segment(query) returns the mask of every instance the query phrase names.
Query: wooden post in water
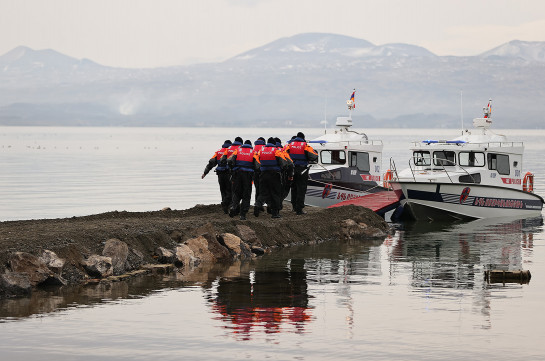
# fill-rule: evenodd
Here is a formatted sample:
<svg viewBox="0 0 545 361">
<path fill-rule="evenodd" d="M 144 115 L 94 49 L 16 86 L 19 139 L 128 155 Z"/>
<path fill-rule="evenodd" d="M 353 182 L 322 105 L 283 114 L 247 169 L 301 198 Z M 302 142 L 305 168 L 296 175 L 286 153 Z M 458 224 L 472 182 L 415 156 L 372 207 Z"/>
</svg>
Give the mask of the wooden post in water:
<svg viewBox="0 0 545 361">
<path fill-rule="evenodd" d="M 517 270 L 513 271 L 495 270 L 489 270 L 484 272 L 485 280 L 489 283 L 513 283 L 528 284 L 531 278 L 531 274 L 529 270 Z"/>
</svg>

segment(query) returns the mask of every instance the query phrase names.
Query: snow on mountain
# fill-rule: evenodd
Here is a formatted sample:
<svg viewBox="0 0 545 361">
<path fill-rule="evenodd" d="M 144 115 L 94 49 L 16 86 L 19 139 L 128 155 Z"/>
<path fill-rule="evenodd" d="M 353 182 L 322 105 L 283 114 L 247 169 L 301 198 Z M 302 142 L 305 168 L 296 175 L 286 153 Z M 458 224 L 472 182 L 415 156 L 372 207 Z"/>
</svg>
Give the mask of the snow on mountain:
<svg viewBox="0 0 545 361">
<path fill-rule="evenodd" d="M 336 58 L 343 57 L 357 58 L 372 57 L 432 57 L 436 55 L 423 48 L 417 46 L 406 44 L 388 44 L 377 46 L 365 40 L 342 35 L 315 33 L 306 33 L 280 39 L 260 47 L 241 54 L 231 59 L 231 60 L 260 60 L 264 58 L 284 59 L 305 57 L 314 61 L 329 61 Z"/>
<path fill-rule="evenodd" d="M 481 54 L 480 57 L 485 58 L 491 57 L 514 58 L 519 58 L 528 61 L 532 61 L 545 62 L 545 42 L 533 42 L 514 40 L 499 46 Z"/>
</svg>

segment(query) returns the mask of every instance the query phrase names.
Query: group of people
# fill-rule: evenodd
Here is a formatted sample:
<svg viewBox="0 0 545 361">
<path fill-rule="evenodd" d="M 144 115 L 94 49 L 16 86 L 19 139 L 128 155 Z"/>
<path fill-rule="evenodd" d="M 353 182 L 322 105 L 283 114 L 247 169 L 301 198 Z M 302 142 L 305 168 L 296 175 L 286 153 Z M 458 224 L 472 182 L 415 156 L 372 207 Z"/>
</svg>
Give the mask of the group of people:
<svg viewBox="0 0 545 361">
<path fill-rule="evenodd" d="M 205 168 L 201 178 L 204 178 L 215 166 L 222 199 L 221 204 L 223 211 L 231 217 L 239 214 L 241 220 L 245 220 L 250 207 L 253 182 L 255 190 L 254 216 L 258 217 L 261 212 L 265 211 L 264 205 L 267 204 L 267 212 L 272 214 L 272 218 L 280 218 L 283 200 L 291 189 L 291 201 L 293 210 L 298 215 L 304 214 L 305 196 L 307 187 L 309 163 L 315 162 L 319 157 L 314 150 L 306 141 L 303 133 L 299 132 L 283 147 L 279 138 L 269 137 L 266 142 L 263 137 L 259 137 L 253 144 L 250 140 L 243 141 L 241 137 L 236 137 L 234 143 L 227 139 L 220 149 L 213 154 Z"/>
</svg>

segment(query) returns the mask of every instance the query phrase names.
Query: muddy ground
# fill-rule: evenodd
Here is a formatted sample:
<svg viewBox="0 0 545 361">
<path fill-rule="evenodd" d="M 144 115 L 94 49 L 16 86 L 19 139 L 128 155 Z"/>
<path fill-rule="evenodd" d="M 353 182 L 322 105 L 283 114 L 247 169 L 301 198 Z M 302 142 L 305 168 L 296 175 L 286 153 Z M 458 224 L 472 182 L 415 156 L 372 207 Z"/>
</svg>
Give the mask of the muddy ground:
<svg viewBox="0 0 545 361">
<path fill-rule="evenodd" d="M 93 254 L 101 254 L 105 241 L 112 238 L 116 238 L 126 243 L 129 247 L 140 251 L 144 257 L 144 262 L 155 263 L 154 252 L 160 246 L 169 249 L 186 240 L 207 232 L 219 234 L 232 233 L 256 245 L 271 249 L 296 244 L 312 243 L 343 237 L 343 221 L 350 219 L 367 225 L 371 228 L 387 232 L 389 227 L 384 220 L 369 210 L 361 207 L 349 206 L 329 209 L 305 208 L 308 214 L 297 216 L 287 206 L 281 212 L 282 219 L 272 219 L 269 214 L 263 213 L 257 218 L 250 212 L 246 221 L 241 221 L 237 217 L 231 218 L 222 212 L 220 205 L 198 205 L 188 210 L 165 210 L 149 212 L 111 212 L 89 216 L 55 219 L 12 221 L 0 222 L 0 272 L 5 271 L 8 255 L 12 252 L 26 252 L 37 255 L 44 249 L 51 250 L 72 265 L 79 265 L 82 259 Z M 243 233 L 245 225 L 254 231 L 256 238 L 248 240 L 248 235 Z"/>
</svg>

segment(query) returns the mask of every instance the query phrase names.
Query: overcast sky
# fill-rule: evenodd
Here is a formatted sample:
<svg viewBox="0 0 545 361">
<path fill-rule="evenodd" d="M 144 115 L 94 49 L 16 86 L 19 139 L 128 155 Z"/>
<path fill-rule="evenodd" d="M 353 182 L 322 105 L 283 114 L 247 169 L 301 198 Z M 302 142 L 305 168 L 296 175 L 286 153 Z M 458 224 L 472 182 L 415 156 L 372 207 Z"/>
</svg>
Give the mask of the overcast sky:
<svg viewBox="0 0 545 361">
<path fill-rule="evenodd" d="M 438 55 L 475 55 L 512 40 L 545 41 L 545 0 L 535 0 L 332 0 L 0 0 L 0 56 L 18 46 L 24 45 L 36 50 L 53 49 L 78 59 L 87 58 L 104 65 L 124 67 L 155 67 L 221 61 L 279 38 L 307 32 L 335 33 L 364 39 L 378 45 L 389 43 L 407 43 L 422 46 Z"/>
</svg>

